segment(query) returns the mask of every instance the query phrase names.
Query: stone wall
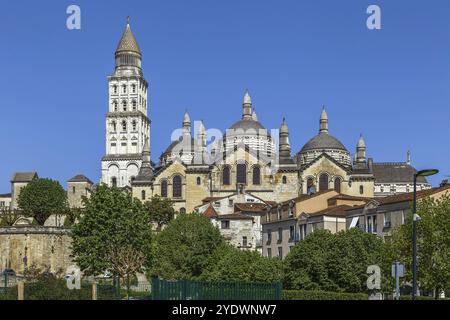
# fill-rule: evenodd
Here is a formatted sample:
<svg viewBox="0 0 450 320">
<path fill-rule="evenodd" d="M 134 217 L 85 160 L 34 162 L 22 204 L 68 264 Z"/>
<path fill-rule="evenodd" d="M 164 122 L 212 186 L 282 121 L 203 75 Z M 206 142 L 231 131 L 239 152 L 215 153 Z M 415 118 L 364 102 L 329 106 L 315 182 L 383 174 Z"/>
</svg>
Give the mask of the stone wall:
<svg viewBox="0 0 450 320">
<path fill-rule="evenodd" d="M 49 272 L 57 272 L 61 269 L 65 272 L 68 266 L 73 264 L 71 257 L 71 239 L 69 235 L 69 229 L 58 228 L 54 227 L 32 226 L 16 226 L 14 227 L 0 228 L 0 270 L 8 268 L 15 270 L 18 275 L 22 275 L 26 264 L 29 267 L 33 265 L 40 269 L 45 269 L 49 268 Z"/>
</svg>

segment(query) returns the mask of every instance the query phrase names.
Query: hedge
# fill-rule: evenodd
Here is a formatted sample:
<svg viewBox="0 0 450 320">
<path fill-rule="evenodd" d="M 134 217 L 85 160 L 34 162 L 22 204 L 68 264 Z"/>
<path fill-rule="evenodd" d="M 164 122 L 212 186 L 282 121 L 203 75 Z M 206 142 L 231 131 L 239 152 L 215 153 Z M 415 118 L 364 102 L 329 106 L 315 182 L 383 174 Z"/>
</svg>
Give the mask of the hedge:
<svg viewBox="0 0 450 320">
<path fill-rule="evenodd" d="M 296 290 L 283 290 L 282 295 L 282 300 L 368 300 L 368 295 L 364 293 L 344 293 L 336 292 L 318 291 Z"/>
<path fill-rule="evenodd" d="M 416 296 L 416 300 L 450 300 L 450 298 L 441 298 L 437 299 L 433 297 L 427 296 Z M 405 296 L 400 296 L 400 300 L 412 300 L 412 299 L 411 295 L 403 295 Z"/>
</svg>

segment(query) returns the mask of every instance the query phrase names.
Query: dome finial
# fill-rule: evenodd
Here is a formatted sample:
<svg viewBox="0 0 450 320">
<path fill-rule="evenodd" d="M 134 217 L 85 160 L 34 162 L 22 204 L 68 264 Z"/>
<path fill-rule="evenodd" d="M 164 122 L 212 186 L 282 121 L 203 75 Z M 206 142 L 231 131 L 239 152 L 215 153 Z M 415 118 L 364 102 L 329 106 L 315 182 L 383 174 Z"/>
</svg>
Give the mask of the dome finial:
<svg viewBox="0 0 450 320">
<path fill-rule="evenodd" d="M 325 109 L 325 105 L 323 105 L 321 114 L 320 119 L 320 128 L 319 132 L 322 133 L 328 133 L 328 117 Z"/>
<path fill-rule="evenodd" d="M 243 113 L 242 118 L 245 119 L 252 119 L 252 104 L 250 95 L 248 89 L 246 89 L 243 100 Z"/>
</svg>

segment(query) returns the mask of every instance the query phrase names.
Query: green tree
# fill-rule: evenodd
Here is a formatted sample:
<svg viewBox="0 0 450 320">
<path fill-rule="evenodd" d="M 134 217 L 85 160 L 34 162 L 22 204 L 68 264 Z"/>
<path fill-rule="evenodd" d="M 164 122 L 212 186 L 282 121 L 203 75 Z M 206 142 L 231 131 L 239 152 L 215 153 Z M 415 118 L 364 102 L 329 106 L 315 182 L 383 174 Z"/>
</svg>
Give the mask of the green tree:
<svg viewBox="0 0 450 320">
<path fill-rule="evenodd" d="M 49 179 L 37 179 L 30 182 L 29 184 L 22 188 L 18 198 L 18 205 L 25 215 L 29 217 L 33 217 L 39 225 L 43 225 L 48 218 L 53 214 L 65 214 L 68 206 L 66 193 L 58 181 L 56 181 Z"/>
<path fill-rule="evenodd" d="M 152 271 L 152 275 L 168 279 L 196 279 L 202 274 L 203 270 L 207 264 L 209 257 L 214 251 L 218 247 L 224 244 L 224 240 L 219 231 L 210 221 L 207 217 L 194 213 L 190 214 L 180 215 L 169 223 L 167 227 L 158 234 L 155 247 L 155 263 Z"/>
<path fill-rule="evenodd" d="M 421 218 L 417 223 L 417 250 L 418 272 L 418 281 L 420 288 L 434 291 L 436 298 L 443 291 L 450 294 L 450 196 L 447 195 L 439 199 L 426 198 L 418 202 L 417 212 Z M 393 230 L 390 246 L 391 261 L 397 260 L 405 263 L 406 272 L 404 280 L 406 283 L 412 281 L 412 212 L 408 212 L 405 224 Z"/>
<path fill-rule="evenodd" d="M 72 232 L 73 243 L 72 248 L 75 261 L 86 275 L 96 275 L 107 270 L 119 275 L 129 280 L 138 271 L 150 267 L 152 252 L 151 243 L 152 237 L 150 216 L 148 212 L 140 201 L 132 198 L 131 194 L 114 187 L 111 188 L 105 185 L 99 185 L 92 193 L 90 198 L 83 198 L 85 209 L 78 223 L 74 225 Z"/>
<path fill-rule="evenodd" d="M 199 279 L 210 281 L 226 281 L 261 282 L 272 283 L 282 281 L 282 273 L 281 260 L 276 258 L 268 258 L 261 256 L 257 251 L 243 251 L 235 248 L 227 244 L 219 246 L 211 255 Z"/>
<path fill-rule="evenodd" d="M 367 278 L 367 266 L 374 265 L 383 266 L 384 252 L 384 243 L 375 235 L 366 233 L 356 228 L 346 231 L 342 231 L 336 234 L 332 234 L 326 230 L 320 230 L 311 234 L 294 246 L 284 261 L 285 288 L 292 289 L 317 290 L 351 292 L 362 292 L 367 290 L 366 284 Z"/>
<path fill-rule="evenodd" d="M 17 211 L 16 210 L 12 210 L 8 207 L 9 208 L 2 208 L 0 211 L 0 227 L 6 227 L 13 226 L 13 225 L 17 220 L 19 217 L 19 215 Z"/>
<path fill-rule="evenodd" d="M 166 198 L 162 198 L 158 196 L 153 196 L 150 201 L 145 202 L 145 208 L 149 211 L 150 215 L 152 221 L 157 224 L 157 230 L 160 231 L 163 225 L 167 225 L 174 217 L 175 213 L 173 206 L 173 201 Z"/>
</svg>

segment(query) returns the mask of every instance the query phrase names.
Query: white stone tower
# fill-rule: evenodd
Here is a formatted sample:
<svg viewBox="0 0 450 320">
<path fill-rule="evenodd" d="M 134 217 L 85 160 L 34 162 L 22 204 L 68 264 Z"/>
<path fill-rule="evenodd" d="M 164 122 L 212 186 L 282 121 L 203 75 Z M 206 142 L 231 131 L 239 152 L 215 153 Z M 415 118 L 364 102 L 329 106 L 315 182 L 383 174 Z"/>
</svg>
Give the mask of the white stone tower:
<svg viewBox="0 0 450 320">
<path fill-rule="evenodd" d="M 147 96 L 148 84 L 144 77 L 141 66 L 142 56 L 139 46 L 131 30 L 129 18 L 126 27 L 115 53 L 115 72 L 108 77 L 109 89 L 109 107 L 106 117 L 106 154 L 102 159 L 102 182 L 112 186 L 123 187 L 130 186 L 132 180 L 137 176 L 142 163 L 142 154 L 145 143 L 150 141 L 150 130 L 151 122 L 148 116 Z"/>
</svg>

